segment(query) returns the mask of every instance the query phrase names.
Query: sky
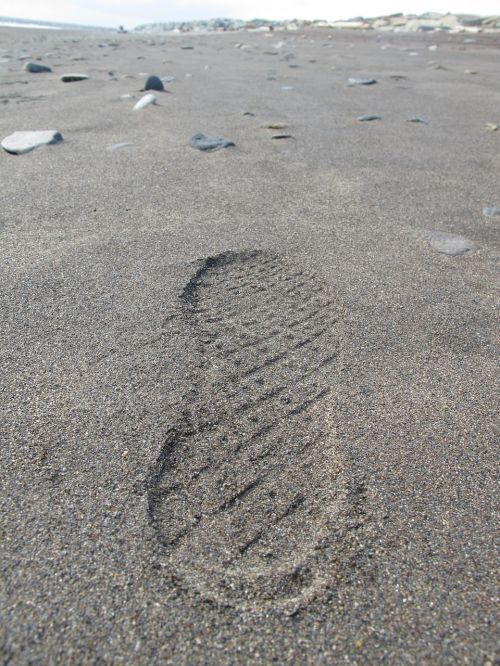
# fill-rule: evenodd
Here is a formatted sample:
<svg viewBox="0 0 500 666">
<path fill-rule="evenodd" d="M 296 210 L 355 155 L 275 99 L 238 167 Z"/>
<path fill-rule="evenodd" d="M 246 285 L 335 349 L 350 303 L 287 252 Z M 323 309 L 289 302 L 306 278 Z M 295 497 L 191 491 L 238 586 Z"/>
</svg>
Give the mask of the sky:
<svg viewBox="0 0 500 666">
<path fill-rule="evenodd" d="M 351 0 L 347 3 L 336 0 L 44 0 L 2 0 L 0 4 L 0 15 L 13 17 L 115 27 L 121 24 L 131 28 L 144 23 L 200 19 L 216 17 L 286 19 L 294 18 L 335 20 L 359 16 L 376 16 L 398 12 L 409 13 L 422 13 L 428 11 L 482 14 L 500 14 L 500 0 Z"/>
</svg>

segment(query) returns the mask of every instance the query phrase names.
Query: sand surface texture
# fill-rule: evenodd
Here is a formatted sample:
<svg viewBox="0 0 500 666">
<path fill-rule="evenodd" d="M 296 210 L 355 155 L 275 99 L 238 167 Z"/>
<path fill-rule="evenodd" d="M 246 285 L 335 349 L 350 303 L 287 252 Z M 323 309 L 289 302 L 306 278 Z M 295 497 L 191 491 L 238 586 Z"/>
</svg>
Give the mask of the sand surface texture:
<svg viewBox="0 0 500 666">
<path fill-rule="evenodd" d="M 1 662 L 12 664 L 458 663 L 491 664 L 495 662 L 495 508 L 498 255 L 498 216 L 482 214 L 500 205 L 500 132 L 487 128 L 500 123 L 499 37 L 487 34 L 465 44 L 463 35 L 347 33 L 320 31 L 170 36 L 124 35 L 2 28 L 0 32 L 0 140 L 18 131 L 58 131 L 64 140 L 20 155 L 0 153 L 0 315 L 1 393 L 0 450 Z M 155 91 L 156 102 L 133 112 L 150 73 L 163 78 L 166 91 Z M 188 141 L 199 133 L 236 144 L 219 150 L 197 150 Z M 33 74 L 22 70 L 26 58 L 49 65 L 52 72 Z M 77 71 L 89 79 L 63 82 L 60 76 Z M 373 85 L 348 85 L 349 79 L 376 79 Z M 358 122 L 358 116 L 381 116 L 376 122 Z"/>
</svg>

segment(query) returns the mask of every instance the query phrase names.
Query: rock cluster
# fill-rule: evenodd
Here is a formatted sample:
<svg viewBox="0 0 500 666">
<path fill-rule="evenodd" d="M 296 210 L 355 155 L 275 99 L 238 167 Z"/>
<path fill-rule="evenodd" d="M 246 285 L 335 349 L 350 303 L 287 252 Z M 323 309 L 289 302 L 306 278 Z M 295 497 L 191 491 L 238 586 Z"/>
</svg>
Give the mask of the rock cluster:
<svg viewBox="0 0 500 666">
<path fill-rule="evenodd" d="M 291 20 L 275 21 L 260 19 L 246 21 L 228 18 L 218 18 L 207 20 L 143 24 L 135 28 L 135 32 L 161 33 L 166 32 L 200 32 L 237 30 L 246 29 L 250 30 L 273 29 L 295 30 L 310 27 L 322 27 L 342 29 L 352 29 L 411 32 L 430 32 L 434 31 L 457 32 L 486 32 L 500 30 L 500 15 L 486 16 L 428 12 L 420 15 L 399 13 L 380 17 L 356 17 L 348 20 L 331 22 L 323 20 L 306 21 L 302 20 Z"/>
</svg>

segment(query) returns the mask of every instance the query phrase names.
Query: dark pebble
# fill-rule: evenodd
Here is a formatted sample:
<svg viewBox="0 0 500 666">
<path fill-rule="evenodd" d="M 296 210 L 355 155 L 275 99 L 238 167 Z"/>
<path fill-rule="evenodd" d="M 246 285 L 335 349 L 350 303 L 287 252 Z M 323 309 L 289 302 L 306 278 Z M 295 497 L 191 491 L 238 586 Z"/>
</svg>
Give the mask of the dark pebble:
<svg viewBox="0 0 500 666">
<path fill-rule="evenodd" d="M 227 140 L 223 138 L 218 138 L 208 137 L 202 133 L 197 133 L 190 138 L 189 143 L 190 146 L 199 150 L 204 151 L 215 151 L 219 149 L 228 147 L 235 146 L 234 142 Z"/>
<path fill-rule="evenodd" d="M 357 120 L 361 122 L 366 122 L 370 121 L 381 120 L 382 118 L 381 116 L 375 115 L 364 115 L 358 117 Z"/>
<path fill-rule="evenodd" d="M 144 86 L 144 91 L 154 90 L 155 91 L 164 91 L 164 86 L 161 80 L 158 76 L 154 75 L 150 75 L 147 79 Z"/>
<path fill-rule="evenodd" d="M 42 64 L 36 63 L 29 61 L 31 62 L 26 62 L 24 66 L 24 70 L 31 73 L 35 73 L 52 72 L 52 69 L 48 66 Z"/>
</svg>

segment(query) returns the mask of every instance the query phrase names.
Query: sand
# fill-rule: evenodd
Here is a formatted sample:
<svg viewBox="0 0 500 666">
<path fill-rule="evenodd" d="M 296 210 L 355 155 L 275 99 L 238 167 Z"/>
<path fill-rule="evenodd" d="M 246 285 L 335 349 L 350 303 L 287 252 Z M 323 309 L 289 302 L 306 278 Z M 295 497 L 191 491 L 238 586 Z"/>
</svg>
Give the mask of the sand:
<svg viewBox="0 0 500 666">
<path fill-rule="evenodd" d="M 499 205 L 500 132 L 488 131 L 485 123 L 499 123 L 498 36 L 486 35 L 464 44 L 464 35 L 405 35 L 322 31 L 169 36 L 123 35 L 1 28 L 0 139 L 22 130 L 58 130 L 65 140 L 18 156 L 0 153 L 1 470 L 0 513 L 2 664 L 464 663 L 489 664 L 495 660 L 495 465 L 498 218 L 483 216 L 483 208 Z M 433 231 L 462 236 L 472 241 L 475 250 L 455 257 L 436 250 L 430 242 Z M 148 74 L 175 76 L 152 106 L 133 112 Z M 191 148 L 188 140 L 199 132 L 237 144 L 211 153 Z M 51 66 L 53 73 L 31 74 L 22 70 L 24 54 Z M 266 124 L 284 125 L 291 139 L 274 140 Z M 59 76 L 77 71 L 90 79 L 63 84 Z M 348 86 L 349 77 L 377 79 L 373 86 Z M 360 124 L 355 118 L 374 114 L 383 119 Z"/>
</svg>

